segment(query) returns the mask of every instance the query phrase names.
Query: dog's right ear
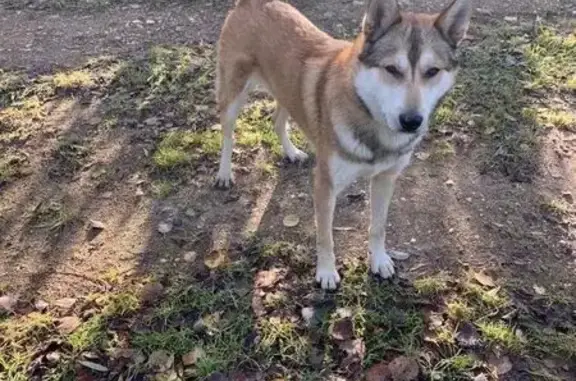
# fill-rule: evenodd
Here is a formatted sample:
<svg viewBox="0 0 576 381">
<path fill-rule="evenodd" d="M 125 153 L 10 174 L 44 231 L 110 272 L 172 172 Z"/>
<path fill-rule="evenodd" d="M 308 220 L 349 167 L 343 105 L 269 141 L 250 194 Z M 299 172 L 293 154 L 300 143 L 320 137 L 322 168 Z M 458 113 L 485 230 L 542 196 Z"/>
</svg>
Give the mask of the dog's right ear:
<svg viewBox="0 0 576 381">
<path fill-rule="evenodd" d="M 376 41 L 393 25 L 401 20 L 400 9 L 397 0 L 366 0 L 366 12 L 363 19 L 362 25 L 362 29 L 367 41 Z"/>
</svg>

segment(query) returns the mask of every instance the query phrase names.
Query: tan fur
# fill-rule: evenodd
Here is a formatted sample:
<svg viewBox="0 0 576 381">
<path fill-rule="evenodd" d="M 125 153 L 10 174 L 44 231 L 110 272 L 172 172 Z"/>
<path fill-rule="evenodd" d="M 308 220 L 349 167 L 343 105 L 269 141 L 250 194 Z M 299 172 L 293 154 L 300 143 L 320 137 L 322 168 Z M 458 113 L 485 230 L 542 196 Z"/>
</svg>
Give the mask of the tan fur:
<svg viewBox="0 0 576 381">
<path fill-rule="evenodd" d="M 375 176 L 384 171 L 383 175 L 375 178 L 372 193 L 381 188 L 388 195 L 382 201 L 375 196 L 374 201 L 387 203 L 382 211 L 386 213 L 395 178 L 407 163 L 414 146 L 420 140 L 409 141 L 404 150 L 387 141 L 372 142 L 384 136 L 396 137 L 394 132 L 381 127 L 381 122 L 376 122 L 367 107 L 359 98 L 354 82 L 361 64 L 359 57 L 364 56 L 379 64 L 381 57 L 388 57 L 392 48 L 401 53 L 409 44 L 409 39 L 420 38 L 446 70 L 451 70 L 448 47 L 441 37 L 441 31 L 433 26 L 439 16 L 406 14 L 399 16 L 385 14 L 381 21 L 369 17 L 365 22 L 365 31 L 352 42 L 337 40 L 320 30 L 289 4 L 274 0 L 238 0 L 235 7 L 229 14 L 224 24 L 218 46 L 217 95 L 226 144 L 222 154 L 224 166 L 231 156 L 231 143 L 234 119 L 251 82 L 255 81 L 263 83 L 278 103 L 277 115 L 282 115 L 282 109 L 289 114 L 315 148 L 317 160 L 314 195 L 317 228 L 318 270 L 317 277 L 324 288 L 334 288 L 339 279 L 334 266 L 332 223 L 336 195 L 342 189 L 333 174 L 339 170 L 334 163 L 342 158 L 342 163 L 365 160 L 362 156 L 365 151 L 368 164 L 358 163 L 357 175 Z M 414 83 L 406 95 L 406 107 L 417 107 L 422 101 L 418 89 L 423 81 L 420 74 L 408 74 L 404 77 Z M 342 125 L 340 133 L 359 139 L 357 152 L 344 152 L 335 127 Z M 401 25 L 397 26 L 389 44 L 379 46 L 377 41 L 367 40 L 385 35 L 389 26 L 395 24 L 398 17 Z M 282 138 L 284 119 L 276 123 L 276 128 L 284 144 L 291 150 L 286 133 Z M 228 186 L 226 176 L 230 169 L 221 167 L 218 179 Z M 372 227 L 379 240 L 384 236 L 382 223 L 378 221 L 378 227 Z M 376 4 L 372 15 L 386 12 L 386 8 L 381 4 Z M 392 84 L 396 81 L 382 70 L 380 77 Z M 327 277 L 320 274 L 322 268 L 334 274 Z M 372 0 L 385 3 L 395 0 Z M 381 274 L 387 274 L 387 270 L 380 270 Z"/>
</svg>

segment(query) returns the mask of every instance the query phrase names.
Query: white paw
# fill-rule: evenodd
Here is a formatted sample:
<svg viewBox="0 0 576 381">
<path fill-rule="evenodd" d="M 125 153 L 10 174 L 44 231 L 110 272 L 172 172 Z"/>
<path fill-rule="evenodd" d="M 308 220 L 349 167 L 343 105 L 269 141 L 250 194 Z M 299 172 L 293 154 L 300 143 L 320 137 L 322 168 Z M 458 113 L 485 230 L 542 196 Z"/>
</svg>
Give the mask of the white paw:
<svg viewBox="0 0 576 381">
<path fill-rule="evenodd" d="M 216 175 L 215 187 L 219 189 L 227 189 L 233 186 L 234 182 L 232 174 L 228 172 L 229 173 L 221 173 L 219 172 L 217 176 Z"/>
<path fill-rule="evenodd" d="M 340 277 L 337 271 L 334 267 L 322 267 L 318 266 L 316 272 L 316 282 L 320 284 L 322 289 L 327 290 L 335 290 L 340 282 Z"/>
<path fill-rule="evenodd" d="M 293 149 L 289 150 L 286 151 L 286 156 L 290 162 L 294 163 L 299 162 L 303 162 L 307 160 L 309 156 L 308 155 L 308 154 L 301 150 L 295 147 Z"/>
<path fill-rule="evenodd" d="M 385 279 L 392 277 L 395 273 L 394 264 L 391 257 L 387 253 L 383 251 L 377 254 L 373 253 L 370 254 L 371 271 L 375 274 Z"/>
</svg>

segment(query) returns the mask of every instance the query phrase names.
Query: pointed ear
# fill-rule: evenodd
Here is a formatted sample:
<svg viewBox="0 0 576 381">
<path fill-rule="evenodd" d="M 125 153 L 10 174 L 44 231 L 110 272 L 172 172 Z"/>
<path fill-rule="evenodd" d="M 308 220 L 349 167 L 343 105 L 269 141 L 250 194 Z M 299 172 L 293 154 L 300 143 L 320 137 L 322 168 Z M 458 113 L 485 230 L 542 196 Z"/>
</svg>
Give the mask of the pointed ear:
<svg viewBox="0 0 576 381">
<path fill-rule="evenodd" d="M 362 25 L 362 29 L 368 41 L 374 41 L 381 37 L 389 28 L 401 19 L 400 12 L 397 0 L 367 0 L 366 11 Z"/>
<path fill-rule="evenodd" d="M 471 4 L 471 0 L 453 0 L 450 6 L 443 11 L 438 17 L 435 23 L 436 27 L 454 48 L 458 46 L 458 45 L 464 37 L 468 29 L 472 10 Z"/>
</svg>

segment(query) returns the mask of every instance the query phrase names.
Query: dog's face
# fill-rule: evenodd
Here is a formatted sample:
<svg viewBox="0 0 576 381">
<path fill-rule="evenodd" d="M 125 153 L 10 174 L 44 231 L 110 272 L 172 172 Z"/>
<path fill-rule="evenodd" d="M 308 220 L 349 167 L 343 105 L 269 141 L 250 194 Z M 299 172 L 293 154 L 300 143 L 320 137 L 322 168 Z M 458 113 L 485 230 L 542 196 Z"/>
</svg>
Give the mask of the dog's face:
<svg viewBox="0 0 576 381">
<path fill-rule="evenodd" d="M 363 25 L 364 44 L 358 59 L 358 66 L 355 79 L 356 90 L 376 119 L 382 121 L 384 125 L 392 131 L 415 135 L 421 135 L 427 131 L 430 120 L 437 105 L 453 86 L 458 67 L 455 57 L 455 50 L 467 30 L 470 17 L 470 0 L 455 0 L 441 15 L 401 14 L 395 0 L 373 0 L 369 2 Z"/>
</svg>

